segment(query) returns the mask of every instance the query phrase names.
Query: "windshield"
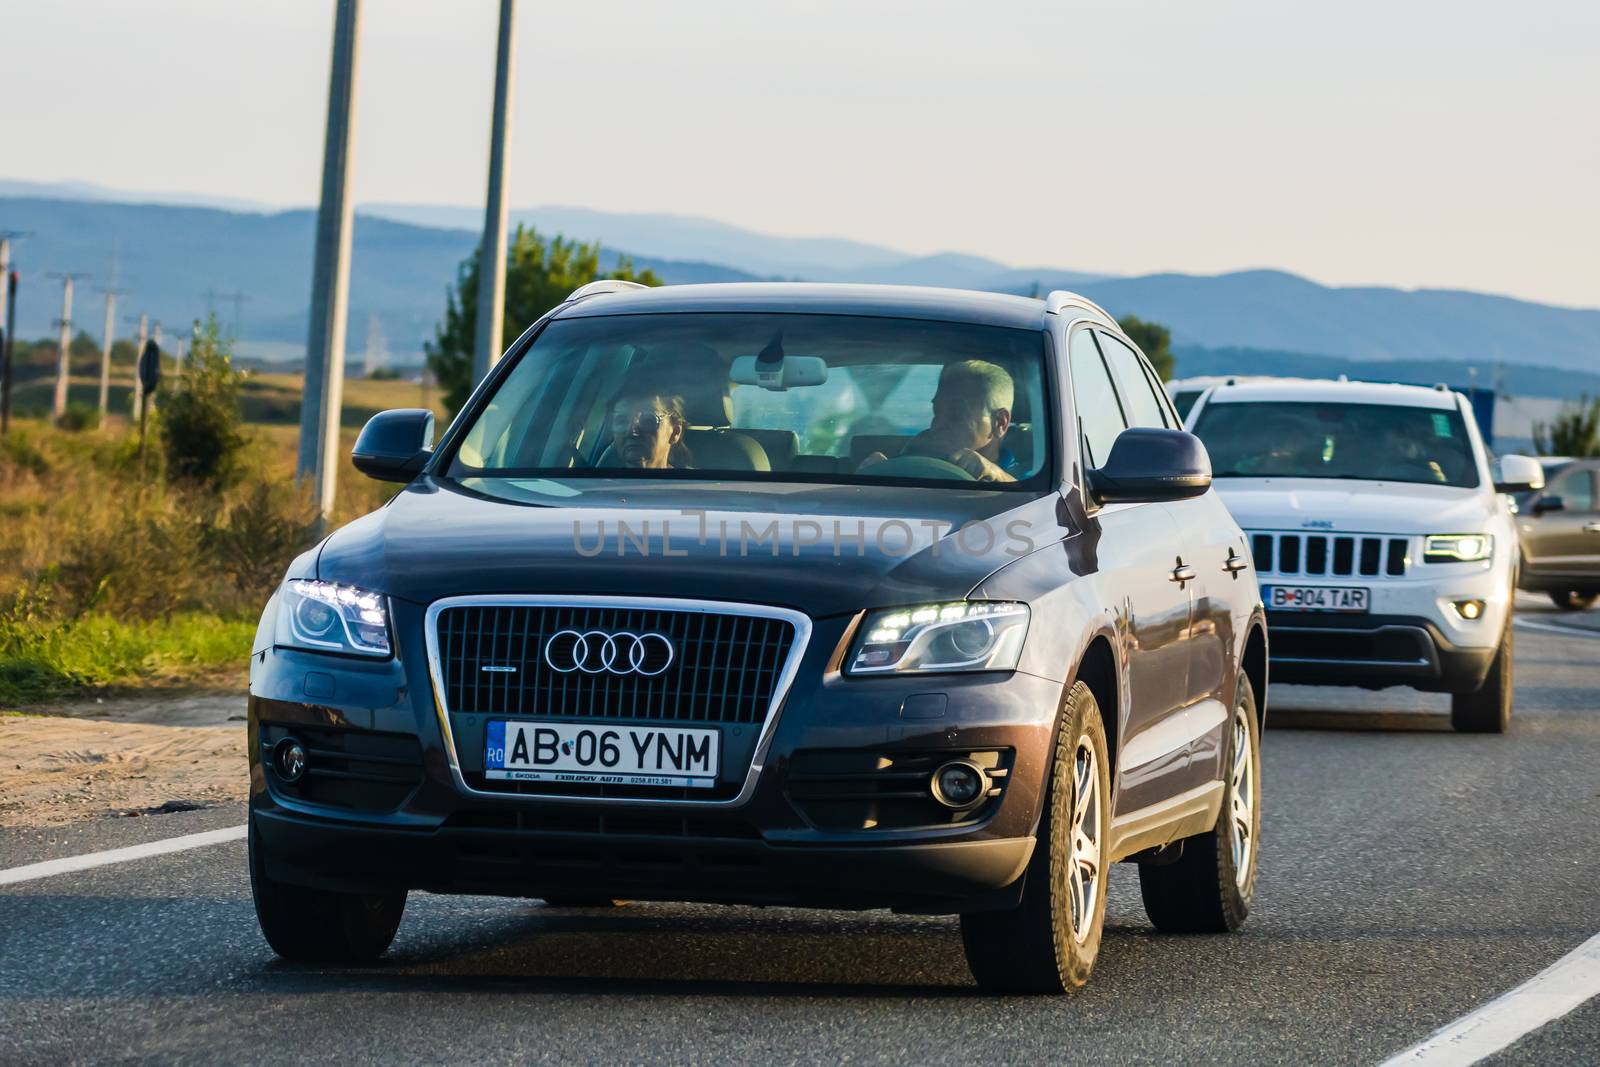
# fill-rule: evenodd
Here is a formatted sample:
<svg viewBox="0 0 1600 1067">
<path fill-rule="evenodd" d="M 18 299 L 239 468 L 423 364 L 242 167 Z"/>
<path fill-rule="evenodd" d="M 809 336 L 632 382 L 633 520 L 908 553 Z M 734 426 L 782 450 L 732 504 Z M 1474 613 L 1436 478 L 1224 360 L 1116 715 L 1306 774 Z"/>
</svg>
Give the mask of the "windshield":
<svg viewBox="0 0 1600 1067">
<path fill-rule="evenodd" d="M 983 483 L 984 488 L 1036 487 L 1044 482 L 1049 456 L 1042 333 L 1024 330 L 904 319 L 795 314 L 672 313 L 557 319 L 546 326 L 466 429 L 447 472 L 452 477 L 608 477 L 914 484 Z"/>
<path fill-rule="evenodd" d="M 1215 477 L 1283 477 L 1371 480 L 1473 487 L 1479 484 L 1477 467 L 1463 420 L 1458 411 L 1379 404 L 1282 402 L 1245 402 L 1207 403 L 1194 429 L 1210 453 Z"/>
</svg>

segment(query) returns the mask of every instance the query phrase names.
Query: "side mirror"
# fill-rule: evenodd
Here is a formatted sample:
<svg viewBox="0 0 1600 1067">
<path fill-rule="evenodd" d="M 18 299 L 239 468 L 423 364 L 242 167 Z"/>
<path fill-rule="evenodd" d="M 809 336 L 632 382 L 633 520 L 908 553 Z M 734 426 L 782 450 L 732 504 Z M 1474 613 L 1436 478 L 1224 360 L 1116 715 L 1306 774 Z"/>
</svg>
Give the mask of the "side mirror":
<svg viewBox="0 0 1600 1067">
<path fill-rule="evenodd" d="M 1555 495 L 1537 497 L 1532 503 L 1531 510 L 1536 517 L 1552 511 L 1564 511 L 1566 507 L 1563 497 Z"/>
<path fill-rule="evenodd" d="M 435 418 L 431 410 L 414 408 L 383 411 L 372 417 L 362 429 L 353 448 L 352 460 L 357 469 L 374 479 L 407 483 L 420 471 L 432 454 Z"/>
<path fill-rule="evenodd" d="M 1205 493 L 1211 485 L 1212 473 L 1208 452 L 1198 437 L 1180 430 L 1135 427 L 1124 430 L 1115 440 L 1109 456 L 1102 467 L 1088 471 L 1091 493 L 1100 503 L 1170 501 L 1196 497 Z"/>
<path fill-rule="evenodd" d="M 1496 491 L 1502 493 L 1511 493 L 1535 491 L 1545 487 L 1545 479 L 1543 467 L 1535 459 L 1523 455 L 1511 454 L 1499 457 L 1494 487 Z"/>
</svg>

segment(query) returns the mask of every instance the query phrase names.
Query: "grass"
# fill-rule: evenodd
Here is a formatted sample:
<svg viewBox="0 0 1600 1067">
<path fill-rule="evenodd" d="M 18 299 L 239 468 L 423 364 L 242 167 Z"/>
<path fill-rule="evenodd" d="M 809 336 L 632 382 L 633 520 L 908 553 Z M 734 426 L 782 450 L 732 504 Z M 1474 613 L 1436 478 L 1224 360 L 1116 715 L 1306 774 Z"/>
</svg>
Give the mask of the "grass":
<svg viewBox="0 0 1600 1067">
<path fill-rule="evenodd" d="M 243 671 L 257 624 L 253 620 L 223 618 L 213 613 L 193 612 L 147 621 L 123 621 L 99 613 L 68 619 L 17 619 L 0 621 L 0 708 L 11 708 L 87 689 L 115 686 L 147 686 L 169 684 L 225 670 Z"/>
<path fill-rule="evenodd" d="M 247 377 L 239 394 L 246 439 L 239 481 L 221 490 L 201 491 L 165 484 L 159 438 L 153 434 L 143 477 L 137 457 L 137 433 L 130 421 L 115 413 L 104 431 L 64 432 L 38 418 L 18 417 L 0 444 L 0 708 L 16 709 L 105 688 L 168 686 L 229 673 L 232 685 L 245 673 L 258 613 L 292 557 L 312 543 L 308 489 L 294 486 L 300 376 L 261 374 Z M 417 406 L 425 397 L 413 382 L 353 380 L 348 383 L 340 449 L 347 458 L 359 426 L 377 409 Z M 333 526 L 370 512 L 394 493 L 395 487 L 362 477 L 346 459 L 341 463 Z M 97 383 L 86 376 L 73 377 L 71 398 L 93 403 Z M 112 411 L 126 406 L 126 383 L 113 380 Z"/>
</svg>

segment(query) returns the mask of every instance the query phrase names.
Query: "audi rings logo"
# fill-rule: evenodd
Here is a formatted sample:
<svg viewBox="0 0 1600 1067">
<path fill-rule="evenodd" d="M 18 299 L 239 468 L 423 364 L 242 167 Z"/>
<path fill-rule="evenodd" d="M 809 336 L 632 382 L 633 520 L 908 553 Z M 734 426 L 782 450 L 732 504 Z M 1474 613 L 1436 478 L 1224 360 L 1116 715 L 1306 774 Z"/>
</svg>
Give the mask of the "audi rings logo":
<svg viewBox="0 0 1600 1067">
<path fill-rule="evenodd" d="M 551 668 L 560 673 L 580 672 L 593 675 L 604 673 L 652 677 L 662 674 L 674 661 L 675 651 L 670 641 L 660 633 L 607 632 L 596 630 L 582 632 L 566 629 L 555 634 L 545 643 L 544 660 Z"/>
</svg>

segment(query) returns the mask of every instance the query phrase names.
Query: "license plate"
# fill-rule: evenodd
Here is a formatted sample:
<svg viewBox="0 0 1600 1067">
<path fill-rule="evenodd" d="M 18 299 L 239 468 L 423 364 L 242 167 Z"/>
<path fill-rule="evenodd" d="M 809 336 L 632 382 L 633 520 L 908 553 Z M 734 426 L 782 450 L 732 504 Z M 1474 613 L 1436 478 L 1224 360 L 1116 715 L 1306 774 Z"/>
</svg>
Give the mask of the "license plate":
<svg viewBox="0 0 1600 1067">
<path fill-rule="evenodd" d="M 1369 589 L 1354 587 L 1326 587 L 1270 586 L 1265 591 L 1266 604 L 1270 609 L 1288 611 L 1323 611 L 1353 613 L 1364 613 L 1369 611 Z"/>
<path fill-rule="evenodd" d="M 719 734 L 717 730 L 553 722 L 496 720 L 488 722 L 484 774 L 492 779 L 689 788 L 712 788 L 715 784 L 719 766 Z"/>
</svg>

